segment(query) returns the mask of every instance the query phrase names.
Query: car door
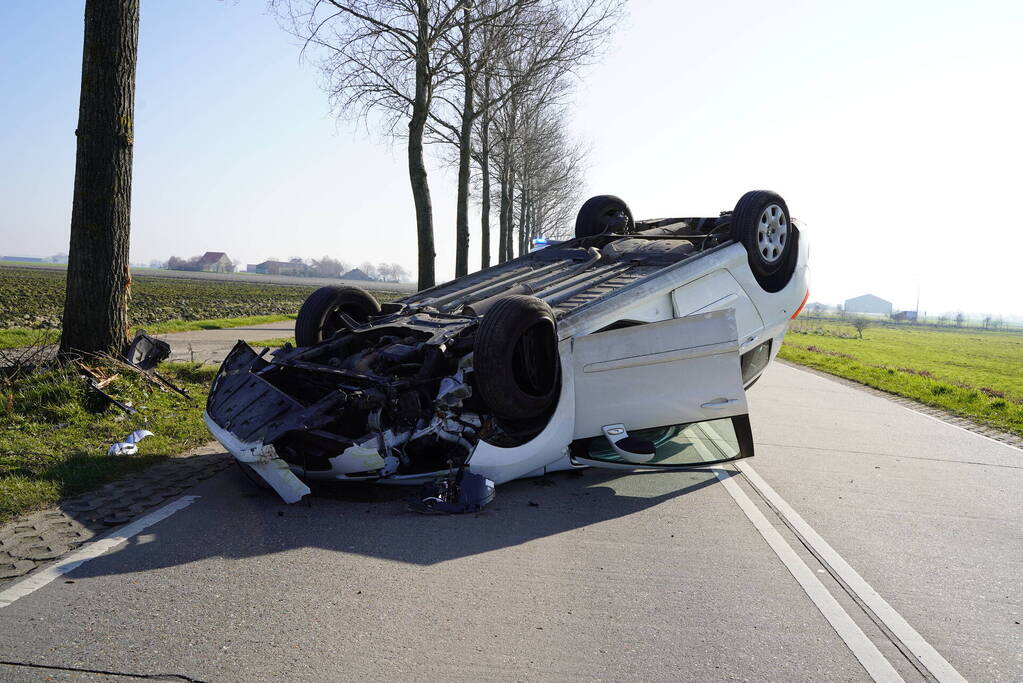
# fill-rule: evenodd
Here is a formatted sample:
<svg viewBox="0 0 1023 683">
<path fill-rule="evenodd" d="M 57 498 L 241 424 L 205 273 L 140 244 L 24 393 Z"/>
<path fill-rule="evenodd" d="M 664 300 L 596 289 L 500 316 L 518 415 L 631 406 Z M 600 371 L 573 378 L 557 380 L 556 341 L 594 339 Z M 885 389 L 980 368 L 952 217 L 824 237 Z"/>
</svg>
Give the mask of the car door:
<svg viewBox="0 0 1023 683">
<path fill-rule="evenodd" d="M 576 411 L 572 456 L 580 464 L 617 467 L 687 468 L 752 456 L 753 448 L 745 392 L 742 385 L 735 311 L 726 309 L 653 323 L 641 324 L 587 335 L 573 340 L 573 371 Z M 656 456 L 641 465 L 621 459 L 603 435 L 603 427 L 622 424 L 631 436 L 653 442 L 657 449 Z"/>
</svg>

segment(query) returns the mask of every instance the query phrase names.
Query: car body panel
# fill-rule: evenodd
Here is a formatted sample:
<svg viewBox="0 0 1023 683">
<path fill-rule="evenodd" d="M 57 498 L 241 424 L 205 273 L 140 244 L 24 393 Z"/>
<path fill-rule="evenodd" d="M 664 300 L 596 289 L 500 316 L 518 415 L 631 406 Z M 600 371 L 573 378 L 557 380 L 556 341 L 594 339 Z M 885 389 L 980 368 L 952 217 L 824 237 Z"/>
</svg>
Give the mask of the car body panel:
<svg viewBox="0 0 1023 683">
<path fill-rule="evenodd" d="M 576 390 L 575 427 L 573 437 L 577 439 L 600 435 L 603 425 L 620 423 L 630 430 L 693 422 L 747 413 L 746 398 L 742 387 L 734 309 L 718 311 L 586 335 L 574 340 L 573 356 Z"/>
</svg>

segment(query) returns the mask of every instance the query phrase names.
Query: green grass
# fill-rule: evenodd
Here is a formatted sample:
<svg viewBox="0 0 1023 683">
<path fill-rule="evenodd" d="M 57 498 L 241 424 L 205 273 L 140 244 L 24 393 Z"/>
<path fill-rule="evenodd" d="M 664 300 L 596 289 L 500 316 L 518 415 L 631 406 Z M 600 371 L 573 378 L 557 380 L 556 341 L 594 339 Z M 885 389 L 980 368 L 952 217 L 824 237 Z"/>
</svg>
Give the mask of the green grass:
<svg viewBox="0 0 1023 683">
<path fill-rule="evenodd" d="M 207 320 L 194 320 L 188 321 L 179 319 L 175 319 L 153 324 L 145 327 L 147 332 L 157 334 L 210 329 L 221 329 L 277 322 L 287 320 L 294 320 L 298 316 L 294 314 L 284 314 L 280 315 L 266 315 L 230 318 L 219 318 Z"/>
<path fill-rule="evenodd" d="M 940 329 L 917 326 L 867 327 L 863 339 L 843 338 L 836 335 L 856 336 L 855 331 L 847 324 L 797 321 L 786 337 L 780 358 L 843 377 L 961 415 L 1023 436 L 1023 333 L 973 330 Z"/>
<path fill-rule="evenodd" d="M 291 337 L 280 337 L 246 342 L 252 347 L 258 349 L 263 347 L 278 348 L 283 346 L 288 343 L 295 345 L 295 339 L 292 335 Z"/>
<path fill-rule="evenodd" d="M 160 334 L 199 330 L 223 329 L 276 322 L 295 319 L 297 316 L 293 314 L 283 314 L 227 318 L 219 318 L 207 320 L 189 320 L 175 319 L 151 324 L 144 327 L 138 326 L 131 331 L 132 336 L 139 329 L 144 329 L 151 334 Z M 59 340 L 59 331 L 50 329 L 10 328 L 0 330 L 0 350 L 42 344 L 56 344 Z"/>
<path fill-rule="evenodd" d="M 120 375 L 105 390 L 122 401 L 131 401 L 139 414 L 127 417 L 88 390 L 75 368 L 60 368 L 17 379 L 0 381 L 0 523 L 25 512 L 54 504 L 210 440 L 201 416 L 208 387 L 216 371 L 216 367 L 182 363 L 165 363 L 160 366 L 161 374 L 190 393 L 193 403 L 170 391 L 164 392 L 132 370 L 114 364 L 103 369 Z M 132 456 L 109 456 L 106 449 L 137 429 L 148 429 L 155 434 L 139 443 L 139 452 Z"/>
<path fill-rule="evenodd" d="M 59 341 L 59 331 L 50 329 L 11 328 L 9 329 L 0 329 L 0 349 L 6 349 L 31 346 L 54 344 Z"/>
</svg>

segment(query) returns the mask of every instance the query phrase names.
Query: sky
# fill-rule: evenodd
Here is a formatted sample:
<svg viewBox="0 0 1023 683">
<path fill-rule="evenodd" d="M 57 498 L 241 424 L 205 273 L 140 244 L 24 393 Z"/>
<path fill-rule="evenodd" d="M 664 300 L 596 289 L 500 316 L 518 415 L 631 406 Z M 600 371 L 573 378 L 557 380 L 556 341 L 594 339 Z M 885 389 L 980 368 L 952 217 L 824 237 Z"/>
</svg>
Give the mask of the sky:
<svg viewBox="0 0 1023 683">
<path fill-rule="evenodd" d="M 890 300 L 900 309 L 919 308 L 931 315 L 955 311 L 1023 316 L 1018 272 L 1023 246 L 1023 212 L 1016 203 L 1023 181 L 1023 3 L 1016 1 L 719 1 L 632 0 L 602 62 L 583 71 L 574 101 L 572 131 L 593 147 L 583 197 L 610 192 L 626 199 L 636 217 L 718 215 L 749 189 L 773 189 L 784 196 L 794 217 L 802 221 L 811 244 L 811 300 L 833 303 L 868 292 Z M 142 0 L 136 103 L 131 259 L 134 263 L 220 250 L 243 262 L 329 255 L 350 262 L 399 262 L 411 271 L 416 263 L 414 214 L 403 147 L 384 138 L 372 120 L 361 125 L 333 116 L 314 64 L 302 58 L 297 40 L 282 31 L 262 0 Z M 0 255 L 47 256 L 68 251 L 81 59 L 83 0 L 5 0 L 0 3 L 0 25 L 6 27 L 0 57 Z M 430 165 L 440 280 L 453 276 L 456 172 L 434 159 Z M 471 236 L 471 267 L 479 267 L 478 228 Z"/>
</svg>

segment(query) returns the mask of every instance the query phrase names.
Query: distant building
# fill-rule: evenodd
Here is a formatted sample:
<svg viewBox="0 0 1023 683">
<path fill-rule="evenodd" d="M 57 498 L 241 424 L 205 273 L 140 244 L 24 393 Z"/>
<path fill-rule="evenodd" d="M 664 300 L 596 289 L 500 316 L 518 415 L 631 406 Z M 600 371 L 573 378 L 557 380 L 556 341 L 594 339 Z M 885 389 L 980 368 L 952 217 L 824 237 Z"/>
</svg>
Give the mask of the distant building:
<svg viewBox="0 0 1023 683">
<path fill-rule="evenodd" d="M 231 261 L 225 252 L 206 252 L 198 261 L 199 270 L 207 272 L 231 272 Z"/>
<path fill-rule="evenodd" d="M 339 276 L 342 279 L 353 280 L 370 281 L 374 279 L 359 268 L 355 268 Z"/>
<path fill-rule="evenodd" d="M 247 266 L 247 272 L 251 272 L 263 274 L 277 275 L 307 276 L 311 274 L 310 268 L 307 264 L 299 262 L 300 263 L 277 261 L 266 261 L 259 264 L 251 265 Z"/>
<path fill-rule="evenodd" d="M 844 310 L 848 313 L 855 313 L 879 315 L 891 315 L 893 309 L 892 303 L 874 295 L 870 294 L 866 294 L 846 300 L 844 304 Z"/>
<path fill-rule="evenodd" d="M 7 261 L 17 262 L 32 263 L 38 263 L 45 262 L 43 258 L 32 257 L 10 256 L 1 256 L 0 260 Z"/>
<path fill-rule="evenodd" d="M 900 311 L 894 312 L 891 316 L 893 320 L 900 321 L 916 322 L 918 318 L 918 313 L 914 310 L 912 311 Z"/>
</svg>

